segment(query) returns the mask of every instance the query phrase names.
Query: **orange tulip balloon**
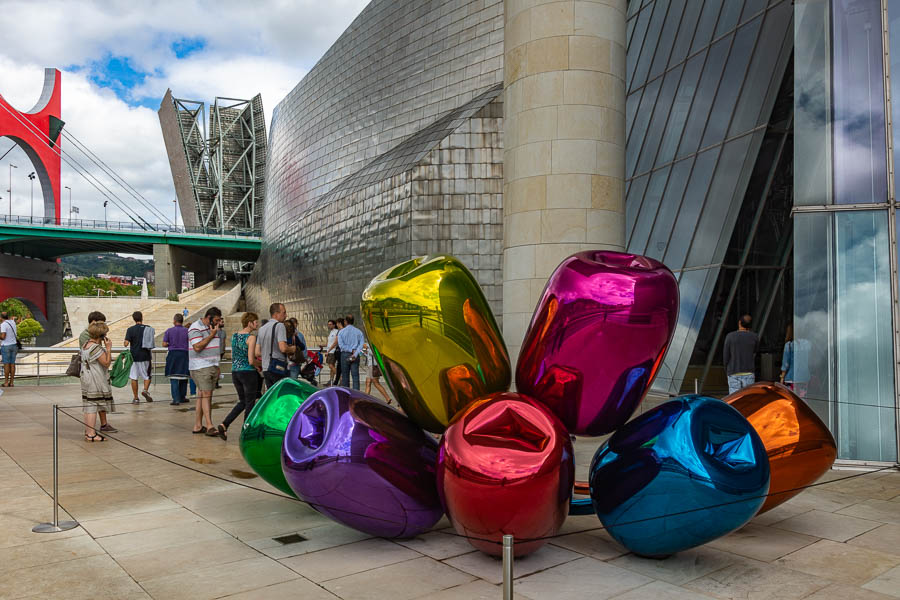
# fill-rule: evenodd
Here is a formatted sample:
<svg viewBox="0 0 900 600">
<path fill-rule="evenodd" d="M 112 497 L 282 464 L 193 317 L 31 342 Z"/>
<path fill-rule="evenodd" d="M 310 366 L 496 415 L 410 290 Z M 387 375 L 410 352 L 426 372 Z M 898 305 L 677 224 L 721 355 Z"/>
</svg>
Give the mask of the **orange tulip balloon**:
<svg viewBox="0 0 900 600">
<path fill-rule="evenodd" d="M 761 438 L 769 457 L 771 475 L 769 496 L 758 512 L 763 513 L 788 500 L 800 492 L 799 488 L 813 483 L 829 470 L 836 457 L 836 446 L 834 438 L 826 426 L 810 407 L 789 389 L 781 384 L 763 382 L 746 387 L 724 398 L 749 421 Z"/>
</svg>

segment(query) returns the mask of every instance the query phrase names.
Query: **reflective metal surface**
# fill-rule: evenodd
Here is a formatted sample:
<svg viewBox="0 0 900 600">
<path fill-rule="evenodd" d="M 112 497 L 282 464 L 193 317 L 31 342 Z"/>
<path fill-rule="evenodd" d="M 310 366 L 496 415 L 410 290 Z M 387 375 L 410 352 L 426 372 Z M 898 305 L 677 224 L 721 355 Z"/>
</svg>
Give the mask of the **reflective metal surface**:
<svg viewBox="0 0 900 600">
<path fill-rule="evenodd" d="M 524 340 L 516 371 L 517 391 L 541 400 L 549 406 L 573 434 L 599 435 L 612 432 L 625 423 L 641 402 L 656 374 L 675 327 L 678 311 L 678 287 L 674 276 L 662 263 L 645 257 L 608 251 L 587 251 L 575 254 L 564 260 L 550 277 Z"/>
<path fill-rule="evenodd" d="M 815 482 L 830 469 L 836 457 L 836 443 L 828 428 L 808 405 L 788 388 L 778 383 L 757 383 L 728 396 L 724 400 L 740 412 L 749 422 L 760 436 L 768 454 L 771 476 L 769 495 L 758 512 L 763 513 L 788 500 L 800 492 L 799 488 Z"/>
<path fill-rule="evenodd" d="M 473 546 L 491 555 L 500 556 L 503 534 L 514 535 L 516 557 L 529 554 L 543 545 L 547 540 L 524 541 L 531 538 L 555 535 L 566 518 L 574 480 L 573 448 L 568 433 L 558 419 L 540 402 L 520 394 L 503 392 L 480 399 L 461 413 L 447 429 L 442 439 L 438 464 L 438 486 L 448 517 L 458 533 L 467 536 Z M 498 542 L 482 541 L 472 538 L 484 538 Z"/>
<path fill-rule="evenodd" d="M 301 404 L 319 389 L 306 382 L 285 378 L 269 388 L 256 403 L 244 422 L 241 432 L 239 444 L 242 455 L 250 467 L 263 479 L 280 490 L 290 495 L 295 495 L 285 479 L 281 467 L 281 451 L 285 431 L 291 419 Z"/>
<path fill-rule="evenodd" d="M 436 488 L 435 467 L 438 444 L 407 418 L 382 402 L 355 390 L 331 386 L 312 395 L 295 415 L 287 429 L 282 454 L 282 465 L 286 479 L 298 497 L 310 503 L 322 513 L 340 523 L 372 535 L 390 538 L 413 537 L 431 528 L 444 515 Z"/>
<path fill-rule="evenodd" d="M 358 310 L 359 294 L 375 274 L 410 257 L 438 253 L 452 253 L 469 266 L 496 311 L 501 309 L 502 282 L 503 92 L 503 0 L 374 0 L 367 4 L 349 27 L 286 97 L 267 99 L 278 103 L 272 114 L 267 161 L 263 251 L 246 290 L 248 308 L 262 313 L 272 301 L 284 302 L 290 314 L 297 317 L 308 342 L 317 345 L 326 341 L 326 321 Z"/>
<path fill-rule="evenodd" d="M 440 433 L 455 415 L 473 400 L 489 393 L 508 390 L 511 379 L 511 370 L 506 348 L 488 302 L 469 270 L 455 256 L 434 255 L 411 259 L 376 276 L 362 293 L 361 312 L 369 340 L 387 382 L 406 414 L 423 429 Z"/>
<path fill-rule="evenodd" d="M 621 428 L 597 451 L 590 469 L 591 495 L 596 513 L 609 533 L 630 551 L 643 556 L 662 557 L 706 543 L 741 527 L 751 519 L 763 503 L 769 487 L 770 470 L 765 447 L 754 429 L 738 411 L 719 400 L 700 396 L 683 396 L 644 413 Z"/>
</svg>

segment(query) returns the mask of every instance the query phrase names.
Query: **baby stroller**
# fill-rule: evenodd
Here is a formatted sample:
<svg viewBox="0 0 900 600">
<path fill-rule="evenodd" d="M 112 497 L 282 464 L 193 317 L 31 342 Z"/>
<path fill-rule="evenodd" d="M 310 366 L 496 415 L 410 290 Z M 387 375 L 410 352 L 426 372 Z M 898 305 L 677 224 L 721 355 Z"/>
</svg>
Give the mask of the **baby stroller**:
<svg viewBox="0 0 900 600">
<path fill-rule="evenodd" d="M 311 350 L 307 350 L 307 361 L 302 367 L 300 373 L 300 378 L 304 379 L 313 385 L 317 387 L 317 378 L 323 366 L 321 353 Z"/>
</svg>

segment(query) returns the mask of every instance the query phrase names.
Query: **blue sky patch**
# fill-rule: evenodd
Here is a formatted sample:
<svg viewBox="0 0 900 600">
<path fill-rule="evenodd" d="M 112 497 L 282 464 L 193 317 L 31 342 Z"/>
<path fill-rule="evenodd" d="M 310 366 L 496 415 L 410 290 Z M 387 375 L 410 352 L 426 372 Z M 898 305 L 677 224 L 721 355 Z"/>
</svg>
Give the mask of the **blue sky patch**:
<svg viewBox="0 0 900 600">
<path fill-rule="evenodd" d="M 192 38 L 181 38 L 170 45 L 173 52 L 178 59 L 182 59 L 202 50 L 206 47 L 206 40 L 201 37 L 196 37 Z"/>
</svg>

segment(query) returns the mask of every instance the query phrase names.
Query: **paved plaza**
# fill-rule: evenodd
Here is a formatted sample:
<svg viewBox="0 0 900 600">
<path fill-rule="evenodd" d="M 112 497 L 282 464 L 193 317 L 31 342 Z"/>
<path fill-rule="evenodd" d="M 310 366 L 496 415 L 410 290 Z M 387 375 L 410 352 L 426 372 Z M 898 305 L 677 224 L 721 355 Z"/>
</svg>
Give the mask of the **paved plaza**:
<svg viewBox="0 0 900 600">
<path fill-rule="evenodd" d="M 432 532 L 413 539 L 394 542 L 370 537 L 334 523 L 301 503 L 203 475 L 114 441 L 83 443 L 80 424 L 60 416 L 60 495 L 65 511 L 83 527 L 59 534 L 31 534 L 33 524 L 52 519 L 52 504 L 44 490 L 52 489 L 51 403 L 79 406 L 78 385 L 12 388 L 0 400 L 0 598 L 184 599 L 401 599 L 461 600 L 501 598 L 501 562 L 474 550 L 465 540 L 441 531 L 449 527 L 445 519 Z M 516 560 L 516 597 L 523 600 L 566 599 L 796 598 L 862 600 L 900 597 L 900 473 L 883 471 L 817 487 L 763 515 L 733 535 L 665 560 L 646 560 L 627 553 L 600 530 L 594 516 L 569 517 L 563 535 L 527 558 Z M 130 405 L 129 392 L 118 392 L 118 412 L 109 421 L 121 430 L 115 437 L 174 462 L 267 490 L 274 490 L 252 474 L 239 454 L 237 426 L 228 441 L 190 434 L 193 412 L 163 400 L 168 386 L 159 385 L 154 404 Z M 579 440 L 577 451 L 579 474 L 584 474 L 598 440 Z M 224 387 L 214 416 L 220 419 L 236 399 L 229 385 Z M 826 481 L 855 474 L 851 471 L 831 471 Z M 67 411 L 80 417 L 79 407 Z"/>
</svg>

